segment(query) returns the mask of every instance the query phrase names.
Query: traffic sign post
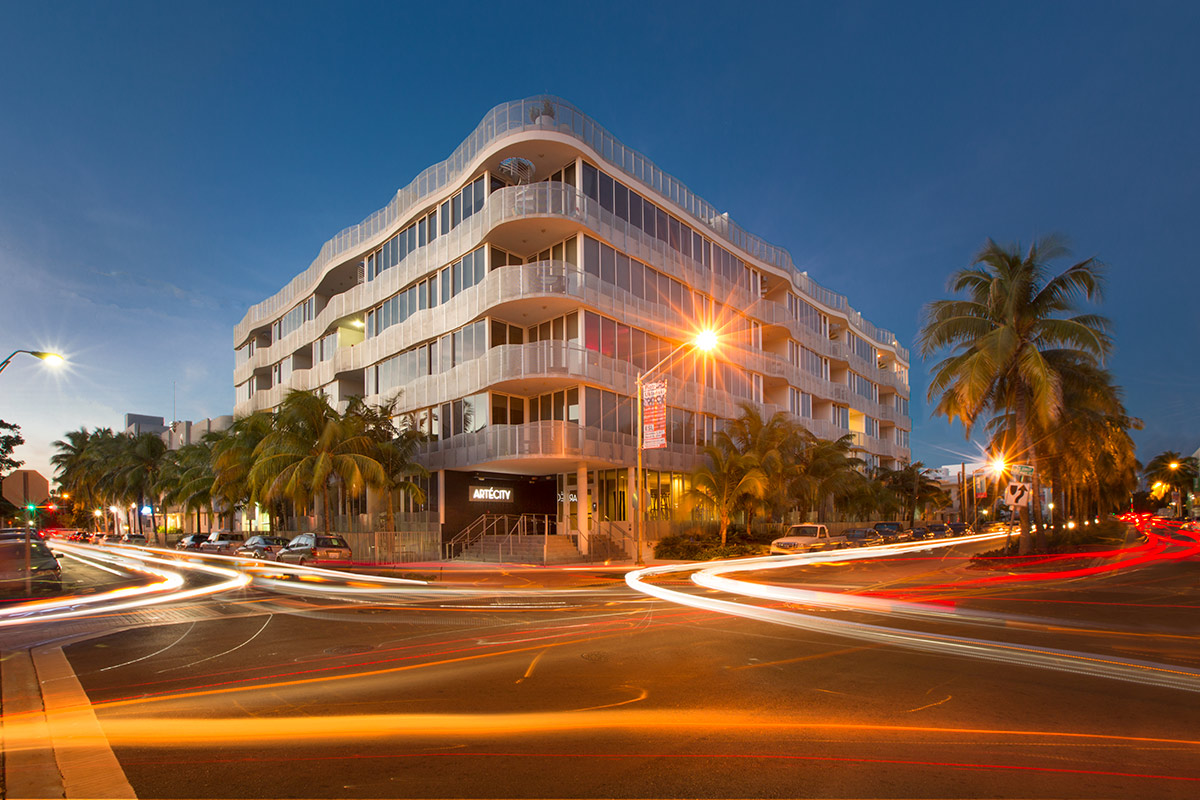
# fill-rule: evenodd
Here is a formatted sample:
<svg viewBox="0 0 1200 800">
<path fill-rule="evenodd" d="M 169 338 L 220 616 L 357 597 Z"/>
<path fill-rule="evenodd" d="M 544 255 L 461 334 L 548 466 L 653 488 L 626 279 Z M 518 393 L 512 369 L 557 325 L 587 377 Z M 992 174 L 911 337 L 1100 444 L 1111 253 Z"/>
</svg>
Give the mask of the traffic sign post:
<svg viewBox="0 0 1200 800">
<path fill-rule="evenodd" d="M 25 583 L 27 597 L 32 597 L 31 543 L 32 527 L 34 523 L 37 505 L 45 501 L 50 496 L 49 483 L 45 477 L 35 470 L 15 470 L 3 479 L 0 489 L 5 499 L 17 506 L 26 509 L 28 513 L 24 541 Z"/>
<path fill-rule="evenodd" d="M 1008 484 L 1005 493 L 1005 503 L 1011 507 L 1020 508 L 1027 508 L 1030 504 L 1030 499 L 1032 492 L 1029 486 L 1024 483 L 1018 482 L 1012 482 Z"/>
</svg>

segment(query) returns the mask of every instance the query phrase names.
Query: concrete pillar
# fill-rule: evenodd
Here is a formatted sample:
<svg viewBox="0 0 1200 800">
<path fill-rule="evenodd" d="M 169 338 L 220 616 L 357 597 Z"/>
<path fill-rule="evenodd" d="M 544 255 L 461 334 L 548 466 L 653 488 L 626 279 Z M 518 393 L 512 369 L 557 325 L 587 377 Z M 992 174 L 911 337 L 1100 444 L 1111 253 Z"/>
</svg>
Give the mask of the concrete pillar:
<svg viewBox="0 0 1200 800">
<path fill-rule="evenodd" d="M 580 551 L 586 555 L 589 551 L 589 523 L 590 501 L 588 486 L 588 472 L 586 464 L 580 464 L 577 469 L 577 526 L 580 536 Z"/>
<path fill-rule="evenodd" d="M 636 467 L 628 467 L 625 499 L 625 516 L 627 523 L 627 532 L 636 542 L 637 536 L 637 527 L 641 518 L 637 516 L 640 512 L 640 508 L 635 508 L 634 499 L 634 494 L 637 490 Z M 643 533 L 643 548 L 645 545 L 645 538 Z M 639 497 L 639 502 L 645 499 Z"/>
</svg>

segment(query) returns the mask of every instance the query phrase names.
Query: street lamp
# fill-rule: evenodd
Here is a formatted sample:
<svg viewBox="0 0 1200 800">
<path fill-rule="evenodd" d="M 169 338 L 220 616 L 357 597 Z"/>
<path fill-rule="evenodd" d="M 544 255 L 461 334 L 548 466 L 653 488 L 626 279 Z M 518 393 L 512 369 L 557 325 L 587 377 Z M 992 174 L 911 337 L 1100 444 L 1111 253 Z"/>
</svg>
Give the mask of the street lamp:
<svg viewBox="0 0 1200 800">
<path fill-rule="evenodd" d="M 24 353 L 29 354 L 46 362 L 52 366 L 56 366 L 66 361 L 61 355 L 51 352 L 18 349 L 14 351 L 0 363 L 0 372 L 3 371 L 17 354 Z"/>
<path fill-rule="evenodd" d="M 709 328 L 699 332 L 693 339 L 683 342 L 656 364 L 647 370 L 638 374 L 636 378 L 637 429 L 637 465 L 635 473 L 635 490 L 637 523 L 636 540 L 636 555 L 635 562 L 637 566 L 642 566 L 644 562 L 642 554 L 644 537 L 645 503 L 643 488 L 643 452 L 645 440 L 643 399 L 644 381 L 672 359 L 685 348 L 692 347 L 706 353 L 714 349 L 718 341 L 718 335 Z"/>
<path fill-rule="evenodd" d="M 1175 518 L 1178 519 L 1182 517 L 1182 493 L 1173 478 L 1170 486 L 1173 496 L 1173 504 L 1175 507 Z M 1173 472 L 1177 471 L 1180 466 L 1179 461 L 1173 461 L 1168 464 L 1169 469 Z"/>
</svg>

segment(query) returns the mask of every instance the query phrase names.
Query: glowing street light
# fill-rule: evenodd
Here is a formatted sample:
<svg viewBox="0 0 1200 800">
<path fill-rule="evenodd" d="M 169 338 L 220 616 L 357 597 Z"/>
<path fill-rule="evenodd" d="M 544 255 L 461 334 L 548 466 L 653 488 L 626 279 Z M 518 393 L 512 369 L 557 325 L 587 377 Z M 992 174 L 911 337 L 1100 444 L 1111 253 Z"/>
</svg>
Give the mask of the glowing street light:
<svg viewBox="0 0 1200 800">
<path fill-rule="evenodd" d="M 666 364 L 685 348 L 693 348 L 705 353 L 711 352 L 718 345 L 718 334 L 711 329 L 705 329 L 698 332 L 693 339 L 683 342 L 656 364 L 636 377 L 637 431 L 637 463 L 635 477 L 635 495 L 637 502 L 636 558 L 635 563 L 640 567 L 644 562 L 642 554 L 644 536 L 645 508 L 646 504 L 643 489 L 643 451 L 645 443 L 643 385 L 645 380 Z"/>
<path fill-rule="evenodd" d="M 58 366 L 66 360 L 61 355 L 51 352 L 19 349 L 14 351 L 0 363 L 0 372 L 3 371 L 17 354 L 23 353 L 31 355 L 44 361 L 51 366 Z"/>
</svg>

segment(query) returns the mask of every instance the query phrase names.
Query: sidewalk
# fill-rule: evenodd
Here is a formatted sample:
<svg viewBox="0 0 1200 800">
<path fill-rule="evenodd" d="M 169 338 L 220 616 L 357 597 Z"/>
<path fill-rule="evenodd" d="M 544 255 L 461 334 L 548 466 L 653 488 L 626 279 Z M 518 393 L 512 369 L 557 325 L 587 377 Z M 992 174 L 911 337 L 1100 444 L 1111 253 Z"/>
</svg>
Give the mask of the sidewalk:
<svg viewBox="0 0 1200 800">
<path fill-rule="evenodd" d="M 22 651 L 0 652 L 0 744 L 4 762 L 0 791 L 7 798 L 131 798 L 135 796 L 91 708 L 90 703 L 59 644 Z"/>
</svg>

